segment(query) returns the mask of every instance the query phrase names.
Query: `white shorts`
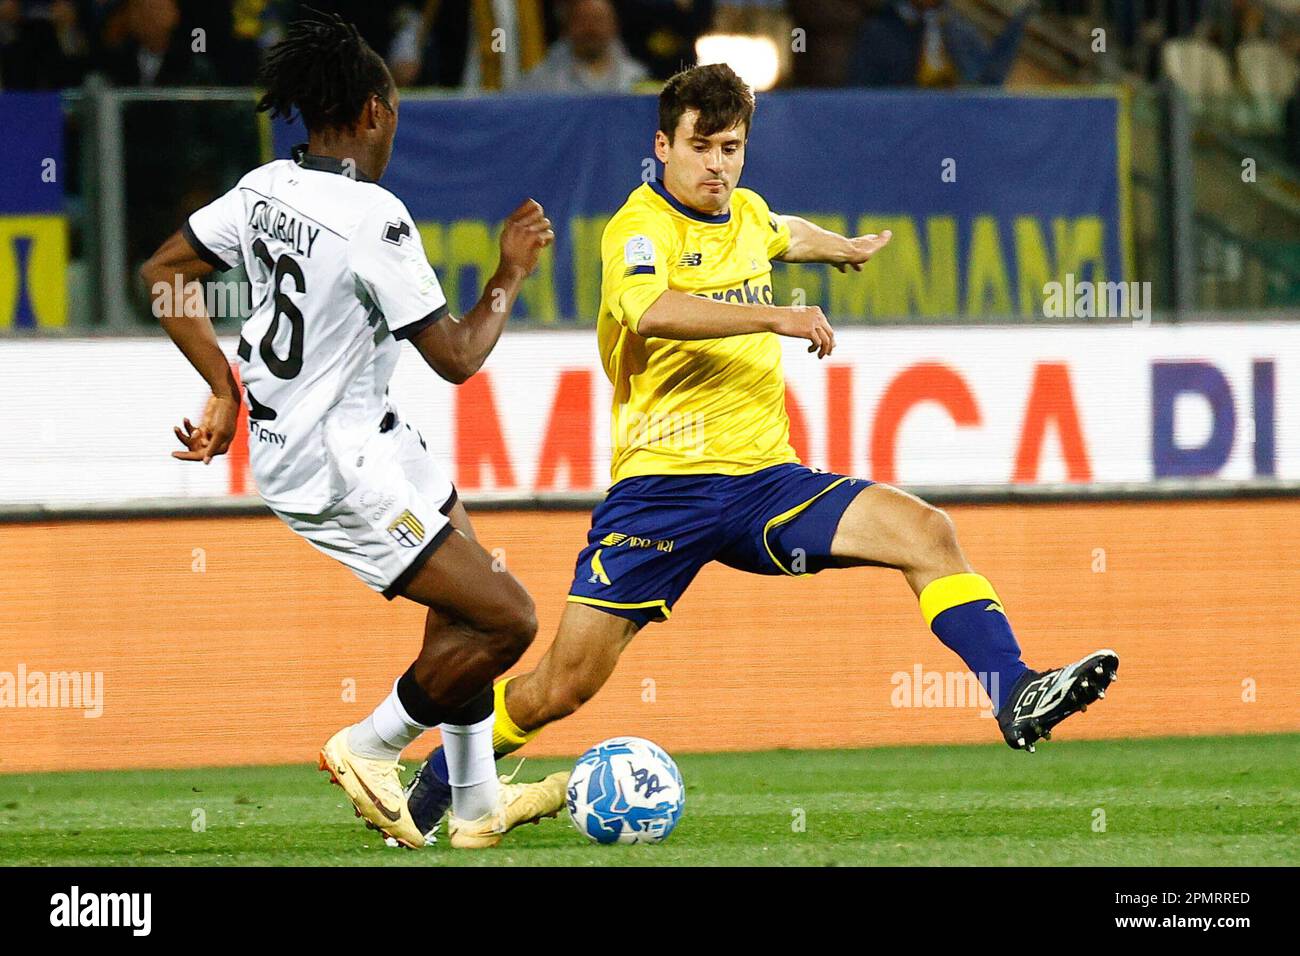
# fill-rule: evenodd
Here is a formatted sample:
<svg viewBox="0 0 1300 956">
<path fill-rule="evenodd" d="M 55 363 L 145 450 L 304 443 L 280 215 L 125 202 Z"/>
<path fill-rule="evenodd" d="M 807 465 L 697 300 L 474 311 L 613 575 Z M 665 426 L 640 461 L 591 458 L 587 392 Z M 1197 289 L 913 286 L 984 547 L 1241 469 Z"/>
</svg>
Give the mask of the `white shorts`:
<svg viewBox="0 0 1300 956">
<path fill-rule="evenodd" d="M 456 489 L 433 461 L 416 429 L 392 416 L 393 426 L 386 431 L 370 430 L 346 445 L 329 449 L 330 465 L 350 490 L 335 504 L 318 515 L 291 513 L 271 508 L 289 527 L 320 551 L 345 565 L 367 584 L 390 600 L 397 595 L 453 530 L 447 517 L 457 500 Z"/>
</svg>

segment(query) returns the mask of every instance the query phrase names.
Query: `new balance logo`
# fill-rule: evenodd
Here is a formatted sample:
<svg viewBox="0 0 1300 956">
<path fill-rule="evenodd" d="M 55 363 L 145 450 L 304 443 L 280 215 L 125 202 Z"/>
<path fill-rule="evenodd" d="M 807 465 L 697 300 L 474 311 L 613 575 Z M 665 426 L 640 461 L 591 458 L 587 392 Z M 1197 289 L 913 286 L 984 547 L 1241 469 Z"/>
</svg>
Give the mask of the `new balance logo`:
<svg viewBox="0 0 1300 956">
<path fill-rule="evenodd" d="M 696 252 L 683 254 L 678 263 L 684 267 L 696 267 L 702 265 L 702 253 Z"/>
</svg>

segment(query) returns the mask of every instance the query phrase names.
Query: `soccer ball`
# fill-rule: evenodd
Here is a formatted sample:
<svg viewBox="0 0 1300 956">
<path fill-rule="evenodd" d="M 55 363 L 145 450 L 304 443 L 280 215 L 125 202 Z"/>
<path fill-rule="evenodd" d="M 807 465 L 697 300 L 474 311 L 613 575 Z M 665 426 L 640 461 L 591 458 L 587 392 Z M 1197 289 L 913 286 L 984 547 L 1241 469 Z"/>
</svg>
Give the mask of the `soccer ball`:
<svg viewBox="0 0 1300 956">
<path fill-rule="evenodd" d="M 567 782 L 567 806 L 574 826 L 594 843 L 644 844 L 661 842 L 672 832 L 681 817 L 685 801 L 685 789 L 681 775 L 674 761 L 664 750 L 647 740 L 635 737 L 616 737 L 597 744 L 579 758 Z"/>
</svg>

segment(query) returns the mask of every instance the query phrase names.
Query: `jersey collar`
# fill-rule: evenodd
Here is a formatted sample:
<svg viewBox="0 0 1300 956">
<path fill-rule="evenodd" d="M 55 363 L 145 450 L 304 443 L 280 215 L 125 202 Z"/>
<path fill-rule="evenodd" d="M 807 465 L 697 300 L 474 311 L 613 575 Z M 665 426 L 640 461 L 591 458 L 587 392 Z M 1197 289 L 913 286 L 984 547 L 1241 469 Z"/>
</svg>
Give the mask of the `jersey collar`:
<svg viewBox="0 0 1300 956">
<path fill-rule="evenodd" d="M 374 182 L 358 169 L 354 167 L 349 175 L 345 170 L 342 161 L 335 158 L 307 153 L 307 143 L 294 145 L 291 150 L 292 159 L 302 168 L 338 174 L 363 182 Z"/>
<path fill-rule="evenodd" d="M 731 213 L 729 209 L 726 213 L 711 215 L 702 213 L 687 206 L 680 202 L 669 193 L 660 180 L 655 179 L 646 183 L 652 190 L 669 204 L 672 208 L 691 219 L 699 222 L 711 224 L 723 224 L 729 222 Z"/>
</svg>

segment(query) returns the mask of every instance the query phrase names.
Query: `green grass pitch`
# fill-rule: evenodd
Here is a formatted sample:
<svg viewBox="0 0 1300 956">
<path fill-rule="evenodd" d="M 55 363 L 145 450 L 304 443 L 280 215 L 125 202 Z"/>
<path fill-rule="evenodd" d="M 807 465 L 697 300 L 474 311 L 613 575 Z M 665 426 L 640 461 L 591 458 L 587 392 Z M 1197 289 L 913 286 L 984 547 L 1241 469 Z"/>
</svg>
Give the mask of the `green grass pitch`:
<svg viewBox="0 0 1300 956">
<path fill-rule="evenodd" d="M 562 817 L 519 829 L 494 851 L 454 852 L 443 842 L 420 851 L 391 850 L 355 820 L 342 792 L 309 766 L 0 775 L 0 865 L 629 865 L 1295 865 L 1300 862 L 1300 735 L 1046 743 L 1032 757 L 997 746 L 911 747 L 853 751 L 784 751 L 678 756 L 689 794 L 683 820 L 666 844 L 649 847 L 590 846 Z M 523 767 L 528 778 L 566 766 L 566 761 L 536 758 Z"/>
</svg>

